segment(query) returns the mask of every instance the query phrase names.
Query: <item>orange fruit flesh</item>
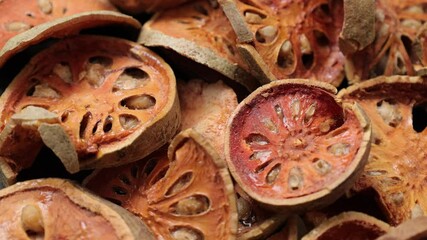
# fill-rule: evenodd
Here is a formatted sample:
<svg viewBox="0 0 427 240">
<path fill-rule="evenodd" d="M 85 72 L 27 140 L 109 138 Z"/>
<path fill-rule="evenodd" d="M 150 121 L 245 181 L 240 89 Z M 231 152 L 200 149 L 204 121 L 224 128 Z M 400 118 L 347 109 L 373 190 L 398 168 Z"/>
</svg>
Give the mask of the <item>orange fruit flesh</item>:
<svg viewBox="0 0 427 240">
<path fill-rule="evenodd" d="M 319 191 L 333 183 L 344 173 L 353 160 L 359 148 L 362 138 L 362 129 L 355 115 L 347 110 L 343 111 L 330 94 L 320 89 L 311 89 L 298 86 L 293 88 L 277 87 L 260 94 L 242 108 L 232 121 L 230 131 L 230 143 L 231 161 L 235 168 L 238 175 L 248 188 L 263 197 L 278 200 L 300 197 Z"/>
<path fill-rule="evenodd" d="M 28 1 L 6 0 L 0 1 L 0 12 L 3 12 L 0 16 L 0 50 L 9 39 L 17 34 L 42 23 L 50 21 L 62 17 L 67 16 L 86 11 L 105 10 L 116 10 L 113 6 L 106 1 L 94 0 L 90 1 L 80 0 L 69 1 L 63 0 L 44 0 L 35 1 L 37 0 Z"/>
<path fill-rule="evenodd" d="M 172 239 L 182 233 L 186 233 L 194 239 L 224 239 L 229 236 L 231 230 L 229 218 L 231 212 L 225 191 L 225 183 L 218 173 L 217 168 L 209 158 L 208 154 L 193 140 L 188 139 L 175 153 L 176 161 L 169 161 L 164 151 L 160 151 L 147 160 L 115 168 L 101 170 L 86 182 L 86 187 L 103 197 L 119 204 L 144 220 L 151 229 L 159 236 Z"/>
<path fill-rule="evenodd" d="M 1 121 L 4 125 L 13 114 L 30 105 L 42 107 L 57 114 L 61 119 L 61 124 L 72 139 L 79 157 L 83 158 L 96 154 L 100 147 L 118 143 L 138 129 L 149 123 L 166 104 L 169 90 L 168 75 L 164 67 L 151 52 L 127 41 L 104 37 L 84 36 L 64 40 L 36 56 L 27 67 L 13 82 L 7 89 L 8 93 L 4 100 Z M 142 52 L 142 57 L 132 53 L 132 47 L 135 51 Z"/>
<path fill-rule="evenodd" d="M 60 190 L 47 187 L 40 187 L 18 192 L 0 198 L 0 206 L 8 206 L 2 208 L 0 212 L 0 220 L 2 227 L 0 230 L 0 236 L 5 239 L 25 239 L 31 236 L 38 236 L 41 234 L 46 239 L 75 239 L 79 238 L 92 239 L 118 239 L 115 233 L 113 226 L 103 217 L 92 212 L 75 204 Z M 22 216 L 23 209 L 27 206 L 34 206 L 40 210 L 42 220 L 44 227 L 41 232 L 35 232 L 31 229 L 26 232 L 22 224 L 27 220 Z"/>
</svg>

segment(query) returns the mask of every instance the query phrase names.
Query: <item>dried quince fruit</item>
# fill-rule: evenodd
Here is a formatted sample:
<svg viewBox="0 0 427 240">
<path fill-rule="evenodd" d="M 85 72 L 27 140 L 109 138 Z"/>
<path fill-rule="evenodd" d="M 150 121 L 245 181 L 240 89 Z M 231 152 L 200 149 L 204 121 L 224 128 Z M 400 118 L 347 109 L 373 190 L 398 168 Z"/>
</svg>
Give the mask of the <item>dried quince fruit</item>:
<svg viewBox="0 0 427 240">
<path fill-rule="evenodd" d="M 137 14 L 144 12 L 153 12 L 169 8 L 175 7 L 186 2 L 191 1 L 189 0 L 110 0 L 112 3 L 122 10 L 123 10 L 130 13 Z"/>
<path fill-rule="evenodd" d="M 417 107 L 425 108 L 427 100 L 427 81 L 420 77 L 398 76 L 391 77 L 381 77 L 360 83 L 340 91 L 339 96 L 344 102 L 357 102 L 365 111 L 372 123 L 373 136 L 370 156 L 361 177 L 353 188 L 358 191 L 372 187 L 378 194 L 379 202 L 391 224 L 396 225 L 404 221 L 427 213 L 427 202 L 424 184 L 427 154 L 426 150 L 427 146 L 427 131 L 417 127 L 417 120 L 412 114 Z M 426 123 L 426 118 L 421 118 L 421 126 Z"/>
<path fill-rule="evenodd" d="M 138 162 L 116 168 L 98 170 L 85 180 L 85 186 L 101 196 L 118 204 L 145 220 L 159 238 L 168 239 L 234 239 L 237 231 L 237 217 L 235 197 L 232 182 L 224 162 L 202 136 L 191 130 L 186 130 L 175 137 L 168 149 L 168 157 L 165 150 L 160 151 L 148 158 Z"/>
<path fill-rule="evenodd" d="M 40 52 L 30 62 L 17 76 L 7 88 L 0 100 L 2 130 L 14 114 L 29 106 L 44 108 L 58 116 L 58 123 L 41 125 L 38 130 L 43 141 L 61 160 L 68 171 L 73 173 L 81 169 L 121 165 L 144 157 L 163 145 L 173 137 L 180 125 L 180 114 L 174 74 L 168 65 L 159 57 L 151 51 L 135 43 L 125 40 L 102 36 L 83 35 L 65 39 Z M 4 152 L 0 152 L 0 156 L 4 156 Z M 18 163 L 19 159 L 11 159 Z"/>
<path fill-rule="evenodd" d="M 3 47 L 7 40 L 19 33 L 27 30 L 42 23 L 66 16 L 88 11 L 105 10 L 116 10 L 107 0 L 93 0 L 89 1 L 85 0 L 75 0 L 71 1 L 57 0 L 33 0 L 29 1 L 17 0 L 2 0 L 0 3 L 0 12 L 2 13 L 0 16 L 0 49 Z"/>
<path fill-rule="evenodd" d="M 155 239 L 153 234 L 149 228 L 139 219 L 124 209 L 100 198 L 90 193 L 78 186 L 66 180 L 50 178 L 52 179 L 41 179 L 21 182 L 7 188 L 0 190 L 0 221 L 3 227 L 0 230 L 0 235 L 2 239 L 121 239 L 126 240 L 151 239 Z"/>
<path fill-rule="evenodd" d="M 304 240 L 312 240 L 335 239 L 344 239 L 367 240 L 372 240 L 376 239 L 389 231 L 391 228 L 388 224 L 375 218 L 365 214 L 357 212 L 345 212 L 341 214 L 331 218 L 327 220 L 320 225 L 315 228 L 301 239 Z"/>
<path fill-rule="evenodd" d="M 338 86 L 344 78 L 344 57 L 339 48 L 338 43 L 343 21 L 342 6 L 342 1 L 323 0 L 311 1 L 296 0 L 292 1 L 235 0 L 220 0 L 222 7 L 233 25 L 240 42 L 239 51 L 251 67 L 254 73 L 264 84 L 272 80 L 298 77 L 303 78 L 311 78 Z"/>
<path fill-rule="evenodd" d="M 234 112 L 229 121 L 226 134 L 226 158 L 231 172 L 235 180 L 249 196 L 271 208 L 278 210 L 285 210 L 300 211 L 329 204 L 343 194 L 345 190 L 352 186 L 362 170 L 368 156 L 371 136 L 370 125 L 367 118 L 358 106 L 349 104 L 341 105 L 334 96 L 336 89 L 331 85 L 317 81 L 297 79 L 288 79 L 270 83 L 259 88 L 242 101 Z"/>
<path fill-rule="evenodd" d="M 422 240 L 427 238 L 427 217 L 425 216 L 421 216 L 423 217 L 418 217 L 407 221 L 394 228 L 391 229 L 387 234 L 383 235 L 376 240 Z"/>
<path fill-rule="evenodd" d="M 237 52 L 235 45 L 235 40 L 236 36 L 228 20 L 225 16 L 221 8 L 214 6 L 207 0 L 198 0 L 173 9 L 168 10 L 158 13 L 149 21 L 144 25 L 140 35 L 139 42 L 148 47 L 160 47 L 172 50 L 185 57 L 210 68 L 218 75 L 218 72 L 227 78 L 251 91 L 257 88 L 258 83 L 244 68 L 245 64 Z M 191 67 L 191 73 L 201 75 L 200 77 L 207 77 L 206 69 L 198 70 L 198 67 Z M 184 64 L 184 72 L 189 72 L 189 66 Z M 175 57 L 170 60 L 176 59 Z"/>
</svg>

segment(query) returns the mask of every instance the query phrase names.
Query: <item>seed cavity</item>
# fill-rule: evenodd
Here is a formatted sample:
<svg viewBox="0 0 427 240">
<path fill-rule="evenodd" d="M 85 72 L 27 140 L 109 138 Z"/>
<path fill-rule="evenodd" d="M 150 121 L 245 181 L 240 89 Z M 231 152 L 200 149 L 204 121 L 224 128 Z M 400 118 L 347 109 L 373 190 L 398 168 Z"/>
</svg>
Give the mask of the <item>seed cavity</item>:
<svg viewBox="0 0 427 240">
<path fill-rule="evenodd" d="M 258 30 L 255 35 L 256 40 L 261 43 L 269 43 L 275 40 L 278 34 L 278 28 L 275 26 L 269 25 L 258 29 Z"/>
<path fill-rule="evenodd" d="M 242 197 L 238 197 L 236 203 L 237 201 L 237 205 L 238 219 L 241 221 L 246 220 L 250 218 L 252 214 L 252 210 L 251 205 L 249 201 Z"/>
<path fill-rule="evenodd" d="M 148 186 L 152 186 L 161 180 L 165 177 L 169 169 L 169 165 L 166 167 L 165 167 L 158 172 L 150 181 Z"/>
<path fill-rule="evenodd" d="M 313 34 L 319 47 L 325 47 L 330 46 L 330 42 L 328 37 L 327 37 L 325 33 L 314 29 Z"/>
<path fill-rule="evenodd" d="M 131 181 L 129 179 L 126 175 L 119 175 L 118 177 L 121 182 L 129 186 L 131 185 Z"/>
<path fill-rule="evenodd" d="M 285 69 L 289 69 L 293 67 L 295 62 L 294 52 L 292 44 L 289 40 L 286 40 L 281 46 L 280 48 L 278 57 L 277 62 L 278 66 Z"/>
<path fill-rule="evenodd" d="M 275 123 L 269 118 L 265 118 L 261 120 L 261 121 L 266 128 L 273 133 L 277 134 L 278 133 L 278 129 Z"/>
<path fill-rule="evenodd" d="M 300 101 L 297 99 L 293 99 L 291 103 L 291 110 L 293 119 L 297 119 L 300 113 Z"/>
<path fill-rule="evenodd" d="M 282 108 L 281 109 L 280 105 L 276 104 L 274 107 L 274 109 L 279 119 L 284 123 L 286 122 Z"/>
<path fill-rule="evenodd" d="M 115 92 L 121 90 L 129 90 L 139 88 L 144 86 L 149 79 L 149 75 L 144 71 L 138 68 L 128 68 L 120 75 L 116 81 L 113 86 L 113 92 Z"/>
<path fill-rule="evenodd" d="M 87 112 L 83 117 L 80 123 L 79 135 L 82 140 L 85 136 L 85 133 L 88 125 L 92 118 L 92 116 L 91 112 Z"/>
<path fill-rule="evenodd" d="M 96 57 L 91 57 L 88 61 L 85 68 L 85 71 L 81 72 L 79 76 L 80 80 L 84 79 L 92 86 L 96 88 L 100 87 L 104 82 L 106 77 L 106 73 L 107 71 L 111 66 L 113 62 L 111 58 L 109 58 L 101 56 L 94 56 Z"/>
<path fill-rule="evenodd" d="M 185 226 L 180 227 L 176 227 L 170 231 L 172 238 L 176 240 L 202 240 L 204 239 L 204 235 L 199 231 L 195 229 L 191 228 L 187 226 Z"/>
<path fill-rule="evenodd" d="M 181 200 L 171 206 L 169 211 L 174 214 L 179 215 L 184 215 L 189 216 L 194 215 L 201 214 L 205 212 L 209 209 L 210 203 L 209 199 L 205 196 L 201 195 L 194 195 L 196 196 L 191 196 Z"/>
<path fill-rule="evenodd" d="M 281 168 L 281 164 L 277 164 L 270 170 L 271 171 L 267 174 L 266 181 L 268 184 L 273 184 L 276 180 L 279 175 Z"/>
<path fill-rule="evenodd" d="M 349 154 L 350 152 L 350 144 L 344 143 L 337 143 L 328 147 L 328 152 L 329 152 L 335 156 L 344 156 Z"/>
<path fill-rule="evenodd" d="M 315 112 L 317 107 L 317 103 L 316 102 L 312 104 L 311 104 L 307 110 L 306 110 L 304 118 L 304 123 L 306 123 L 306 124 L 310 122 L 311 121 L 313 116 Z"/>
<path fill-rule="evenodd" d="M 129 192 L 125 189 L 119 186 L 113 186 L 112 188 L 113 192 L 119 195 L 127 195 L 128 193 Z"/>
<path fill-rule="evenodd" d="M 386 177 L 380 180 L 381 184 L 387 186 L 393 186 L 401 184 L 402 180 L 398 177 L 394 176 L 395 177 Z"/>
<path fill-rule="evenodd" d="M 403 193 L 399 191 L 400 192 L 392 193 L 390 195 L 390 199 L 393 204 L 397 206 L 401 206 L 403 204 L 404 200 L 404 195 Z"/>
<path fill-rule="evenodd" d="M 381 176 L 387 174 L 387 171 L 383 170 L 377 170 L 373 171 L 367 171 L 367 175 L 372 176 Z"/>
<path fill-rule="evenodd" d="M 420 217 L 425 215 L 423 210 L 421 206 L 420 206 L 417 202 L 411 210 L 411 218 L 415 218 Z"/>
<path fill-rule="evenodd" d="M 313 164 L 314 168 L 319 174 L 323 176 L 324 175 L 328 174 L 331 170 L 332 168 L 330 164 L 325 160 L 316 158 L 315 160 L 314 158 Z"/>
<path fill-rule="evenodd" d="M 70 67 L 68 63 L 62 62 L 55 64 L 52 71 L 55 74 L 59 77 L 65 82 L 67 83 L 71 83 L 73 80 L 72 72 Z"/>
<path fill-rule="evenodd" d="M 5 27 L 7 31 L 16 32 L 22 32 L 28 30 L 33 27 L 31 25 L 23 22 L 10 22 L 5 24 Z"/>
<path fill-rule="evenodd" d="M 111 116 L 107 116 L 104 122 L 103 130 L 105 134 L 106 133 L 107 133 L 111 131 L 112 130 L 113 122 L 113 117 Z"/>
<path fill-rule="evenodd" d="M 262 20 L 266 18 L 267 17 L 263 14 L 252 11 L 246 11 L 244 14 L 245 20 L 247 23 L 254 24 L 259 24 L 263 21 Z"/>
<path fill-rule="evenodd" d="M 46 14 L 51 14 L 52 12 L 53 7 L 51 1 L 49 0 L 37 0 L 37 3 L 41 11 Z"/>
<path fill-rule="evenodd" d="M 291 191 L 295 191 L 301 189 L 303 185 L 303 175 L 301 169 L 298 167 L 294 167 L 290 170 L 288 178 L 288 186 Z"/>
<path fill-rule="evenodd" d="M 316 16 L 319 20 L 324 21 L 330 20 L 330 10 L 328 4 L 323 4 L 319 6 L 313 11 L 314 16 Z"/>
<path fill-rule="evenodd" d="M 153 107 L 156 103 L 156 99 L 153 97 L 149 95 L 144 94 L 142 95 L 137 95 L 129 97 L 121 101 L 121 106 L 125 107 L 132 110 L 145 110 Z"/>
<path fill-rule="evenodd" d="M 250 157 L 250 160 L 259 160 L 263 162 L 268 160 L 269 159 L 272 152 L 270 151 L 258 151 L 254 152 Z"/>
<path fill-rule="evenodd" d="M 43 216 L 39 206 L 30 204 L 25 206 L 22 209 L 21 216 L 21 220 L 22 226 L 26 233 L 29 237 L 37 238 L 43 238 L 44 234 L 44 225 Z"/>
<path fill-rule="evenodd" d="M 191 182 L 193 178 L 193 173 L 191 172 L 186 172 L 177 179 L 172 186 L 171 185 L 166 193 L 166 196 L 170 196 L 175 194 L 181 191 L 190 185 Z"/>
<path fill-rule="evenodd" d="M 119 121 L 123 129 L 127 130 L 132 129 L 136 127 L 137 127 L 140 122 L 138 118 L 136 116 L 125 114 L 123 114 L 119 116 Z"/>
<path fill-rule="evenodd" d="M 261 146 L 269 144 L 269 140 L 264 136 L 260 134 L 251 133 L 253 134 L 249 134 L 249 135 L 246 139 L 246 143 L 251 146 L 257 145 L 261 145 Z"/>
<path fill-rule="evenodd" d="M 427 102 L 423 102 L 425 103 L 418 104 L 413 107 L 412 112 L 412 120 L 413 129 L 418 133 L 420 133 L 424 131 L 427 127 Z"/>
<path fill-rule="evenodd" d="M 394 128 L 401 122 L 403 118 L 401 113 L 396 102 L 389 100 L 383 100 L 377 103 L 377 110 L 379 115 L 381 116 L 385 123 Z"/>
<path fill-rule="evenodd" d="M 35 86 L 34 89 L 33 93 L 31 94 L 33 97 L 50 98 L 61 98 L 61 94 L 57 91 L 51 87 L 47 84 L 39 84 Z"/>
</svg>

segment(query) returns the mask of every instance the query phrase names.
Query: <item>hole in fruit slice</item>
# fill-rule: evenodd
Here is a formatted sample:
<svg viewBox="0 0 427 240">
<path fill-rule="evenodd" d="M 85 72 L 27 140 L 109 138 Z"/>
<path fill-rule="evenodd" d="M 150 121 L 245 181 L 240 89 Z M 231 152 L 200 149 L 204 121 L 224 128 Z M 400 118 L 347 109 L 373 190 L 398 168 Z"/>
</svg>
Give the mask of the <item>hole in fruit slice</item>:
<svg viewBox="0 0 427 240">
<path fill-rule="evenodd" d="M 136 110 L 143 110 L 151 108 L 156 104 L 156 99 L 153 97 L 149 95 L 143 94 L 145 95 L 133 96 L 129 97 L 121 101 L 121 105 L 129 109 Z"/>
<path fill-rule="evenodd" d="M 189 216 L 194 215 L 201 214 L 205 212 L 209 209 L 210 205 L 209 200 L 206 196 L 200 195 L 196 195 L 194 196 L 190 196 L 186 198 L 180 200 L 172 205 L 169 210 L 170 213 L 180 216 Z"/>
<path fill-rule="evenodd" d="M 189 239 L 194 240 L 201 240 L 205 239 L 204 235 L 199 231 L 191 227 L 185 226 L 182 227 L 174 227 L 174 228 L 170 230 L 170 234 L 172 238 L 172 239 L 181 240 Z"/>
<path fill-rule="evenodd" d="M 192 172 L 189 172 L 185 173 L 176 180 L 166 193 L 167 198 L 168 197 L 177 193 L 181 191 L 190 185 L 193 179 L 193 174 Z"/>
<path fill-rule="evenodd" d="M 427 102 L 420 104 L 413 107 L 412 111 L 413 127 L 414 130 L 419 133 L 424 131 L 424 130 L 427 126 Z"/>
<path fill-rule="evenodd" d="M 119 76 L 113 87 L 113 92 L 115 92 L 121 90 L 129 90 L 137 88 L 144 86 L 149 79 L 149 75 L 145 72 L 142 70 L 138 68 L 128 68 Z"/>
</svg>

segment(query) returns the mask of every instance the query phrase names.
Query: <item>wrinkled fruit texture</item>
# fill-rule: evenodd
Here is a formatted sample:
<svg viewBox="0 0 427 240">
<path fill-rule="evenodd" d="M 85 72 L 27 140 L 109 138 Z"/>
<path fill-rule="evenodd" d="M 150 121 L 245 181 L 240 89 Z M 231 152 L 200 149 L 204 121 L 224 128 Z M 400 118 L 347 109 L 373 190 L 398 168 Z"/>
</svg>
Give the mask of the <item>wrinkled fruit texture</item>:
<svg viewBox="0 0 427 240">
<path fill-rule="evenodd" d="M 175 79 L 168 65 L 148 49 L 127 41 L 113 38 L 90 36 L 81 36 L 64 40 L 38 54 L 13 81 L 6 90 L 1 99 L 1 120 L 3 128 L 13 114 L 28 106 L 35 106 L 44 108 L 58 115 L 60 119 L 60 124 L 68 135 L 77 153 L 80 160 L 101 157 L 103 154 L 116 151 L 132 143 L 147 128 L 159 121 L 159 116 L 164 118 L 164 112 L 171 109 L 171 103 L 175 101 Z M 171 138 L 179 125 L 179 117 L 174 122 L 161 129 L 159 135 L 152 146 L 151 152 Z M 110 164 L 115 161 L 129 161 L 132 157 L 123 152 L 116 156 Z M 136 150 L 132 154 L 138 155 Z M 148 146 L 142 146 L 139 150 Z"/>
<path fill-rule="evenodd" d="M 97 172 L 86 180 L 86 186 L 97 194 L 122 206 L 143 219 L 157 235 L 169 239 L 192 239 L 196 240 L 209 239 L 230 239 L 235 236 L 237 229 L 237 220 L 234 194 L 230 177 L 223 161 L 214 157 L 202 146 L 200 141 L 191 137 L 179 140 L 171 145 L 177 147 L 168 151 L 174 159 L 169 160 L 164 149 L 151 157 L 132 164 L 110 169 L 104 169 Z"/>
<path fill-rule="evenodd" d="M 355 186 L 355 190 L 362 190 L 371 187 L 378 192 L 379 202 L 391 224 L 396 225 L 406 220 L 424 215 L 427 211 L 427 202 L 425 186 L 427 167 L 426 163 L 427 157 L 427 130 L 414 128 L 416 119 L 413 115 L 413 109 L 417 108 L 426 112 L 427 92 L 427 82 L 420 77 L 395 76 L 393 77 L 381 77 L 358 84 L 339 93 L 339 97 L 346 101 L 357 102 L 365 111 L 372 123 L 373 129 L 373 136 L 370 157 L 362 175 Z M 421 115 L 421 124 L 425 124 L 427 119 Z"/>
<path fill-rule="evenodd" d="M 291 199 L 305 199 L 307 204 L 311 201 L 310 194 L 314 194 L 327 189 L 328 194 L 338 185 L 344 183 L 348 175 L 359 171 L 365 160 L 361 159 L 359 154 L 364 154 L 370 131 L 367 136 L 360 120 L 353 111 L 338 104 L 333 95 L 319 87 L 307 86 L 296 80 L 294 82 L 278 81 L 263 87 L 254 92 L 239 105 L 229 123 L 226 142 L 227 161 L 235 179 L 249 195 L 259 201 L 275 205 L 282 205 L 290 204 Z"/>
<path fill-rule="evenodd" d="M 424 40 L 425 32 L 425 27 L 422 27 L 427 18 L 426 9 L 427 0 L 411 0 L 407 1 L 391 0 L 380 0 L 376 2 L 376 37 L 374 42 L 362 51 L 348 57 L 346 65 L 346 74 L 350 82 L 354 83 L 358 82 L 382 75 L 388 76 L 395 75 L 414 75 L 420 67 L 425 67 L 426 60 L 421 51 L 426 46 L 420 46 Z"/>
<path fill-rule="evenodd" d="M 75 0 L 71 1 L 63 0 L 32 0 L 28 1 L 18 0 L 4 0 L 0 2 L 0 12 L 2 13 L 0 16 L 0 50 L 7 41 L 7 40 L 19 33 L 45 22 L 51 21 L 58 18 L 86 11 L 107 10 L 116 10 L 107 0 L 93 0 L 89 1 L 83 0 Z"/>
<path fill-rule="evenodd" d="M 301 77 L 302 78 L 310 78 L 333 84 L 337 87 L 341 82 L 343 78 L 344 64 L 344 58 L 338 47 L 339 34 L 341 30 L 343 20 L 342 13 L 343 10 L 341 1 L 325 0 L 307 1 L 303 0 L 281 1 L 243 0 L 238 0 L 237 5 L 238 9 L 255 38 L 254 45 L 257 51 L 269 67 L 269 71 L 278 79 Z"/>
</svg>

